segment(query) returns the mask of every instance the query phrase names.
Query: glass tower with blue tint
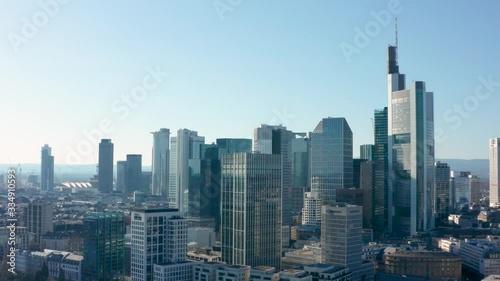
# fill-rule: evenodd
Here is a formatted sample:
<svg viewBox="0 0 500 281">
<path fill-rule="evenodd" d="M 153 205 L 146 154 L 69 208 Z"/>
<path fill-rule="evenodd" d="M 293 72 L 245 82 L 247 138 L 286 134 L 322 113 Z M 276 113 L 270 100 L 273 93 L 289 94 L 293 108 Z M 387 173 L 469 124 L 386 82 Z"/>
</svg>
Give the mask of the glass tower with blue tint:
<svg viewBox="0 0 500 281">
<path fill-rule="evenodd" d="M 322 200 L 323 204 L 334 204 L 336 200 L 336 189 L 347 189 L 353 187 L 353 137 L 352 132 L 345 118 L 324 118 L 317 126 L 310 135 L 311 153 L 311 192 L 317 192 Z"/>
</svg>

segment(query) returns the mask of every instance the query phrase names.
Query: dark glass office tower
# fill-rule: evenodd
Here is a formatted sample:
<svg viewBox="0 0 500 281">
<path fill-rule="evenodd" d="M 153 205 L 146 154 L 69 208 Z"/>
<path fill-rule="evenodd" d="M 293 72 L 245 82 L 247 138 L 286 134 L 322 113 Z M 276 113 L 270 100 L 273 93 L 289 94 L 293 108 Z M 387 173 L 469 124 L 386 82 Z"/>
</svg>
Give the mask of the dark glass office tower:
<svg viewBox="0 0 500 281">
<path fill-rule="evenodd" d="M 386 107 L 382 109 L 374 111 L 375 153 L 375 164 L 374 189 L 372 194 L 374 211 L 372 219 L 372 225 L 375 233 L 382 233 L 387 231 L 388 223 L 388 108 Z"/>
<path fill-rule="evenodd" d="M 110 139 L 102 139 L 99 145 L 99 152 L 98 175 L 98 181 L 99 191 L 102 192 L 108 193 L 113 191 L 113 152 L 114 146 Z"/>
<path fill-rule="evenodd" d="M 310 140 L 305 133 L 294 133 L 295 136 L 292 140 L 292 177 L 291 210 L 293 214 L 300 214 L 304 205 L 304 193 L 310 191 Z"/>
<path fill-rule="evenodd" d="M 53 189 L 54 185 L 54 158 L 51 154 L 51 147 L 50 147 L 46 144 L 42 147 L 41 154 L 41 190 L 44 191 L 50 191 Z"/>
<path fill-rule="evenodd" d="M 126 166 L 127 169 L 125 177 L 125 194 L 129 195 L 135 191 L 142 191 L 148 193 L 149 190 L 144 190 L 142 182 L 142 155 L 132 154 L 128 154 L 126 157 L 127 161 Z"/>
<path fill-rule="evenodd" d="M 84 258 L 82 265 L 83 281 L 96 281 L 123 280 L 124 276 L 125 244 L 125 237 L 126 229 L 124 213 L 89 213 L 84 215 L 83 224 Z"/>
<path fill-rule="evenodd" d="M 318 192 L 322 200 L 322 204 L 336 204 L 336 189 L 348 189 L 353 187 L 353 139 L 352 132 L 345 118 L 324 118 L 317 126 L 310 135 L 311 147 L 311 192 Z"/>
<path fill-rule="evenodd" d="M 436 191 L 435 202 L 436 220 L 440 221 L 447 220 L 448 216 L 450 213 L 450 209 L 452 205 L 451 198 L 450 168 L 450 167 L 447 163 L 443 163 L 437 162 L 435 165 L 435 187 Z"/>
<path fill-rule="evenodd" d="M 189 195 L 190 197 L 190 208 L 192 216 L 203 218 L 213 218 L 215 221 L 215 230 L 218 231 L 220 224 L 220 191 L 221 169 L 221 165 L 219 149 L 216 145 L 212 144 L 211 145 L 201 144 L 201 158 L 199 161 L 199 173 L 195 173 L 191 174 Z"/>
</svg>

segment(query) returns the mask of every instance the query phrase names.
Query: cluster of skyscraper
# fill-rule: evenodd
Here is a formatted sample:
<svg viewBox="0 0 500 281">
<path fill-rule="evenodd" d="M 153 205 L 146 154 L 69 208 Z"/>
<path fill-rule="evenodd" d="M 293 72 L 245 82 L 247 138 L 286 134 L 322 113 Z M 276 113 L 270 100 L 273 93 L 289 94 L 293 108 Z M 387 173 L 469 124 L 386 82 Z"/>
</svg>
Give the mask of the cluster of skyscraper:
<svg viewBox="0 0 500 281">
<path fill-rule="evenodd" d="M 360 159 L 353 159 L 353 135 L 346 118 L 323 118 L 310 133 L 295 133 L 280 125 L 263 125 L 254 130 L 254 140 L 246 139 L 218 139 L 214 144 L 205 144 L 205 138 L 192 130 L 180 129 L 175 136 L 170 136 L 170 129 L 163 128 L 153 133 L 152 173 L 142 172 L 142 155 L 127 155 L 126 161 L 118 161 L 115 190 L 127 195 L 140 192 L 160 197 L 169 208 L 160 210 L 138 209 L 132 213 L 132 280 L 151 280 L 156 267 L 185 262 L 187 220 L 191 218 L 213 218 L 216 231 L 220 231 L 222 260 L 230 264 L 281 267 L 281 259 L 287 227 L 299 223 L 321 227 L 322 262 L 348 266 L 356 280 L 370 277 L 370 265 L 361 261 L 362 229 L 369 228 L 379 235 L 411 236 L 434 228 L 436 219 L 443 219 L 454 210 L 468 210 L 471 200 L 471 185 L 480 183 L 468 172 L 452 172 L 446 163 L 435 163 L 433 93 L 427 91 L 424 81 L 414 81 L 406 88 L 405 75 L 400 73 L 397 58 L 397 46 L 388 46 L 388 107 L 374 111 L 374 144 L 360 146 Z M 105 237 L 119 249 L 112 256 L 122 256 L 121 240 L 114 241 L 113 232 L 122 232 L 123 218 L 113 213 L 105 216 L 89 215 L 85 218 L 85 231 L 89 233 L 112 233 Z M 99 145 L 98 186 L 101 192 L 113 192 L 113 142 L 104 138 Z M 498 139 L 491 139 L 490 144 L 490 205 L 499 206 L 498 178 L 499 160 Z M 42 190 L 49 190 L 53 185 L 53 158 L 47 145 L 42 148 Z M 111 259 L 85 261 L 97 271 L 108 270 L 121 272 L 123 266 Z M 103 247 L 107 240 L 94 239 L 90 248 Z"/>
</svg>

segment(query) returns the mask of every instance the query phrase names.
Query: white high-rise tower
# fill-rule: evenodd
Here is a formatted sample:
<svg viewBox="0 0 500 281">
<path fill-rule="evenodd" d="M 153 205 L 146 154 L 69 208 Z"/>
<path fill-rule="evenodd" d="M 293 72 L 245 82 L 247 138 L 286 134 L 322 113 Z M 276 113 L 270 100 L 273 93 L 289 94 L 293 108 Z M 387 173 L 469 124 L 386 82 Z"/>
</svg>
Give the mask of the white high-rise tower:
<svg viewBox="0 0 500 281">
<path fill-rule="evenodd" d="M 500 204 L 499 179 L 500 169 L 499 171 L 500 163 L 500 153 L 499 149 L 500 138 L 494 138 L 490 139 L 489 146 L 489 159 L 490 167 L 489 171 L 490 183 L 490 207 L 498 207 Z"/>
<path fill-rule="evenodd" d="M 158 131 L 152 132 L 153 136 L 153 142 L 152 165 L 152 194 L 155 195 L 161 196 L 168 201 L 169 172 L 169 141 L 170 133 L 169 129 L 162 128 Z"/>
</svg>

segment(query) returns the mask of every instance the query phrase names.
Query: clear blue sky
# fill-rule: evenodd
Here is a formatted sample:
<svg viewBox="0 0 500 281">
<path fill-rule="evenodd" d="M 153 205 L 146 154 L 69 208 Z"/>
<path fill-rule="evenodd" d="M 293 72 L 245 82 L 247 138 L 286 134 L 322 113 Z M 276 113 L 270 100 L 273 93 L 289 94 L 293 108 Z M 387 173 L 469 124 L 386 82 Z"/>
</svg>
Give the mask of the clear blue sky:
<svg viewBox="0 0 500 281">
<path fill-rule="evenodd" d="M 143 153 L 144 166 L 151 164 L 152 131 L 165 127 L 175 131 L 181 128 L 196 130 L 210 143 L 219 137 L 252 137 L 254 128 L 263 123 L 283 123 L 294 131 L 312 131 L 321 119 L 329 116 L 346 118 L 354 134 L 355 156 L 359 153 L 359 145 L 373 142 L 372 122 L 373 110 L 387 105 L 386 46 L 394 42 L 393 14 L 389 25 L 381 27 L 364 47 L 347 61 L 340 47 L 343 42 L 354 46 L 355 28 L 363 30 L 374 18 L 371 11 L 387 10 L 388 1 L 269 1 L 243 0 L 219 17 L 213 5 L 223 8 L 227 0 L 209 1 L 65 1 L 34 34 L 23 35 L 24 17 L 33 23 L 33 15 L 42 24 L 44 11 L 38 1 L 2 1 L 0 12 L 0 79 L 2 134 L 0 163 L 35 163 L 40 161 L 40 149 L 45 142 L 51 146 L 57 163 L 67 163 L 68 147 L 74 148 L 85 139 L 83 131 L 97 129 L 101 120 L 110 119 L 113 125 L 111 132 L 104 135 L 115 143 L 115 160 L 123 160 L 127 153 Z M 488 138 L 500 136 L 497 114 L 500 102 L 500 86 L 494 87 L 495 92 L 477 104 L 467 117 L 460 117 L 460 126 L 454 113 L 445 118 L 444 113 L 472 98 L 480 76 L 500 81 L 499 51 L 500 1 L 420 1 L 400 0 L 399 27 L 399 59 L 401 72 L 407 74 L 407 81 L 422 80 L 427 82 L 427 89 L 435 93 L 435 127 L 442 129 L 447 138 L 437 143 L 436 156 L 440 158 L 488 158 Z M 157 67 L 171 74 L 125 117 L 111 109 L 113 103 L 142 83 L 149 67 Z M 96 163 L 91 153 L 78 159 L 83 163 Z M 11 42 L 14 35 L 24 38 L 21 44 L 17 36 L 17 54 Z M 97 143 L 91 147 L 97 159 Z"/>
</svg>

